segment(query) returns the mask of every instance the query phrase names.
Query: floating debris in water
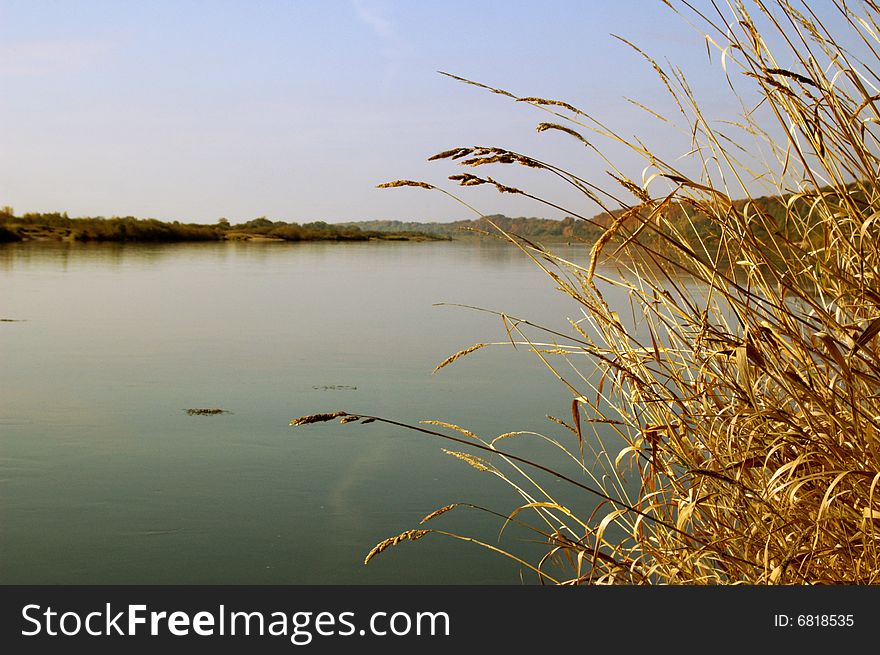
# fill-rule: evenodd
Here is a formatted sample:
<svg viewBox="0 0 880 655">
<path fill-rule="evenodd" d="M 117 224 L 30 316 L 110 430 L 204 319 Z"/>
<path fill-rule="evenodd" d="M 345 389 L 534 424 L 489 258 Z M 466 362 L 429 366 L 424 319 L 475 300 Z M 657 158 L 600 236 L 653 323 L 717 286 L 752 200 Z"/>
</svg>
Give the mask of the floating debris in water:
<svg viewBox="0 0 880 655">
<path fill-rule="evenodd" d="M 227 410 L 222 409 L 218 408 L 190 408 L 184 410 L 188 416 L 210 416 L 222 414 L 227 414 L 232 413 Z"/>
<path fill-rule="evenodd" d="M 321 390 L 325 391 L 332 390 L 357 390 L 357 386 L 343 385 L 316 385 L 312 387 L 315 390 Z"/>
<path fill-rule="evenodd" d="M 163 529 L 159 529 L 145 530 L 135 533 L 135 536 L 143 536 L 147 537 L 154 536 L 162 536 L 174 534 L 181 532 L 185 529 L 181 527 L 182 528 Z"/>
</svg>

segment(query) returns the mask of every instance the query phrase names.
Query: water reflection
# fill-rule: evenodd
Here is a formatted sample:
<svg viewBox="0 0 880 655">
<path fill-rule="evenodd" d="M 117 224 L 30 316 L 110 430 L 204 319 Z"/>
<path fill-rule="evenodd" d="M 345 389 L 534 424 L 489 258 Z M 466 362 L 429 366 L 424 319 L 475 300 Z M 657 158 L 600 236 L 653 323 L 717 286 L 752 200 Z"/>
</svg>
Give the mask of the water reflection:
<svg viewBox="0 0 880 655">
<path fill-rule="evenodd" d="M 572 398 L 534 356 L 521 349 L 485 349 L 434 375 L 431 370 L 450 354 L 475 342 L 506 341 L 504 325 L 497 316 L 433 304 L 454 302 L 502 311 L 570 332 L 565 319 L 581 313 L 525 255 L 508 244 L 488 242 L 390 243 L 217 243 L 166 245 L 23 243 L 0 247 L 0 316 L 27 319 L 24 323 L 0 323 L 0 500 L 2 511 L 0 583 L 274 583 L 519 582 L 508 561 L 441 541 L 407 549 L 363 568 L 363 554 L 377 541 L 414 525 L 429 511 L 448 502 L 469 500 L 507 512 L 519 501 L 509 487 L 440 452 L 441 443 L 384 427 L 327 425 L 292 432 L 287 421 L 302 414 L 338 410 L 380 414 L 414 423 L 422 419 L 447 420 L 489 437 L 513 430 L 553 431 L 560 439 L 570 436 L 544 416 L 567 416 Z M 460 530 L 494 541 L 498 527 L 466 512 L 450 518 Z M 219 416 L 186 416 L 187 407 L 223 407 L 232 413 Z M 548 456 L 540 444 L 511 439 L 515 452 Z M 585 247 L 559 246 L 562 257 L 586 262 Z M 625 307 L 626 292 L 609 289 L 609 298 Z M 332 385 L 353 388 L 344 392 L 322 388 Z"/>
</svg>

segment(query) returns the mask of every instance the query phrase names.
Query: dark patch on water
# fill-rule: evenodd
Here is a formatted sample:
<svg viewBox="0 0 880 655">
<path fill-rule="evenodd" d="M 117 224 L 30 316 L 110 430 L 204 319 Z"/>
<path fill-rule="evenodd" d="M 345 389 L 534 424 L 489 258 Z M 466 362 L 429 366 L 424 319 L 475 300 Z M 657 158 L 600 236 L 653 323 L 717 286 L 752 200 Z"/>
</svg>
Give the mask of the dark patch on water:
<svg viewBox="0 0 880 655">
<path fill-rule="evenodd" d="M 231 414 L 230 411 L 218 408 L 190 408 L 184 410 L 188 416 L 210 416 L 224 414 Z"/>
</svg>

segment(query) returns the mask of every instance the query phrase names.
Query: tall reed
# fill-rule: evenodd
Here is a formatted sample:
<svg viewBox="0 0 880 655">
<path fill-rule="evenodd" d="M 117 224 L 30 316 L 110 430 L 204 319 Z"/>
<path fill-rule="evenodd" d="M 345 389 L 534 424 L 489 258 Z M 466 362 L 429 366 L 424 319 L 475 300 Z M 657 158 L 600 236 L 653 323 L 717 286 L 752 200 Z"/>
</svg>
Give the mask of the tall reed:
<svg viewBox="0 0 880 655">
<path fill-rule="evenodd" d="M 564 133 L 602 156 L 602 143 L 623 144 L 646 162 L 642 179 L 633 179 L 608 160 L 609 172 L 623 192 L 610 192 L 568 170 L 500 147 L 459 147 L 430 158 L 461 163 L 467 171 L 449 177 L 463 186 L 492 185 L 501 193 L 518 193 L 587 221 L 589 216 L 476 172 L 490 166 L 524 166 L 554 174 L 603 208 L 602 231 L 582 261 L 568 261 L 542 245 L 499 231 L 498 235 L 519 247 L 584 310 L 567 335 L 541 327 L 540 322 L 502 316 L 511 342 L 527 345 L 553 370 L 573 400 L 568 438 L 540 435 L 565 450 L 573 466 L 567 471 L 504 451 L 507 439 L 484 440 L 454 425 L 407 426 L 457 443 L 453 453 L 470 465 L 508 480 L 524 501 L 504 519 L 527 526 L 547 545 L 537 561 L 480 541 L 536 573 L 540 580 L 560 583 L 687 584 L 875 583 L 880 575 L 880 179 L 877 132 L 880 121 L 880 4 L 830 0 L 843 32 L 832 33 L 807 3 L 755 0 L 749 4 L 733 1 L 704 12 L 685 1 L 666 3 L 703 31 L 733 89 L 745 80 L 759 96 L 760 107 L 741 116 L 738 137 L 722 132 L 704 113 L 682 73 L 645 56 L 671 95 L 702 171 L 695 176 L 568 103 L 484 87 L 549 113 L 537 131 Z M 599 501 L 587 515 L 539 480 L 541 474 L 560 477 L 564 485 Z M 638 327 L 630 326 L 606 300 L 610 286 L 628 293 Z M 760 142 L 768 161 L 758 170 L 751 166 L 737 141 Z M 368 558 L 403 540 L 422 539 L 432 529 L 410 530 L 379 545 Z M 754 197 L 755 178 L 773 183 L 777 200 Z M 438 188 L 432 184 L 401 180 L 384 185 Z M 610 277 L 602 263 L 613 260 L 624 274 Z M 446 506 L 426 517 L 426 526 L 453 508 Z M 342 421 L 367 420 L 391 420 L 342 415 Z"/>
</svg>

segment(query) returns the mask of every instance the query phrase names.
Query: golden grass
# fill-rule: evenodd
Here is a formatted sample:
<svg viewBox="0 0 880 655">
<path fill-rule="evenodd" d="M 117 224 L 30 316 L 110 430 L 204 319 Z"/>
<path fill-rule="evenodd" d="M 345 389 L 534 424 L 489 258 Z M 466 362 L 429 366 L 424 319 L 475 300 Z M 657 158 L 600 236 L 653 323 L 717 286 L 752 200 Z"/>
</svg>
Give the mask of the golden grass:
<svg viewBox="0 0 880 655">
<path fill-rule="evenodd" d="M 460 506 L 460 503 L 454 503 L 442 507 L 435 510 L 424 517 L 420 522 L 421 525 L 439 516 L 455 509 Z"/>
<path fill-rule="evenodd" d="M 614 217 L 583 263 L 564 259 L 542 246 L 502 232 L 583 308 L 569 335 L 501 314 L 510 342 L 530 348 L 560 380 L 572 399 L 572 426 L 558 419 L 578 440 L 511 431 L 489 442 L 469 433 L 466 439 L 416 426 L 403 426 L 481 451 L 486 459 L 455 451 L 450 454 L 481 465 L 510 484 L 523 501 L 504 518 L 528 524 L 547 546 L 539 562 L 529 562 L 503 549 L 452 533 L 441 533 L 498 551 L 538 574 L 538 580 L 568 584 L 873 584 L 880 579 L 880 170 L 880 37 L 880 5 L 833 0 L 827 5 L 842 17 L 845 33 L 832 34 L 807 5 L 756 0 L 747 5 L 734 1 L 703 14 L 685 2 L 667 2 L 703 30 L 733 88 L 746 82 L 760 95 L 760 104 L 723 132 L 704 114 L 680 70 L 664 68 L 642 52 L 672 96 L 701 171 L 696 177 L 566 102 L 516 94 L 451 76 L 553 114 L 558 123 L 540 123 L 539 131 L 562 131 L 603 157 L 597 141 L 626 146 L 646 162 L 642 179 L 632 179 L 607 160 L 610 174 L 627 195 L 622 197 L 559 167 L 499 148 L 456 148 L 431 157 L 470 166 L 518 164 L 554 173 Z M 571 465 L 565 471 L 497 449 L 496 440 L 513 437 L 541 439 L 563 453 Z M 597 503 L 586 516 L 541 482 L 548 474 Z M 607 299 L 610 286 L 628 295 L 636 326 L 626 324 Z M 781 199 L 775 213 L 751 193 L 757 179 L 765 181 Z M 611 277 L 599 263 L 613 257 L 622 274 Z M 541 202 L 588 221 L 581 213 L 523 192 Z M 371 550 L 371 556 L 409 536 L 405 533 Z M 745 153 L 760 152 L 766 162 L 752 166 Z M 477 349 L 457 352 L 437 369 Z M 453 176 L 466 187 L 476 176 Z M 547 344 L 534 339 L 534 331 L 545 332 Z M 462 433 L 458 426 L 435 424 Z"/>
<path fill-rule="evenodd" d="M 418 530 L 417 529 L 407 531 L 388 539 L 384 540 L 371 549 L 365 558 L 364 564 L 368 564 L 371 559 L 385 550 L 406 540 L 415 541 L 430 533 L 430 530 Z"/>
<path fill-rule="evenodd" d="M 484 343 L 478 343 L 474 345 L 457 352 L 447 358 L 435 367 L 434 372 L 438 371 L 460 358 L 469 354 L 488 345 Z"/>
</svg>

